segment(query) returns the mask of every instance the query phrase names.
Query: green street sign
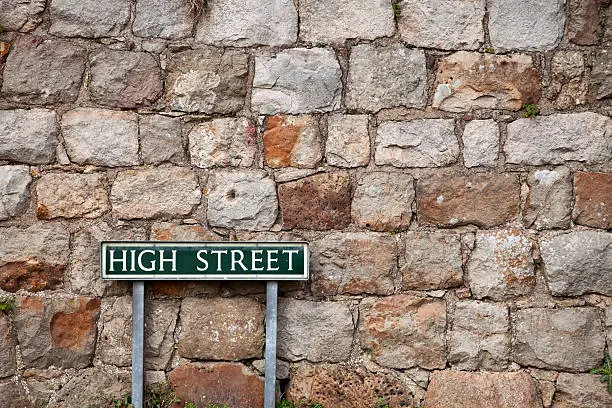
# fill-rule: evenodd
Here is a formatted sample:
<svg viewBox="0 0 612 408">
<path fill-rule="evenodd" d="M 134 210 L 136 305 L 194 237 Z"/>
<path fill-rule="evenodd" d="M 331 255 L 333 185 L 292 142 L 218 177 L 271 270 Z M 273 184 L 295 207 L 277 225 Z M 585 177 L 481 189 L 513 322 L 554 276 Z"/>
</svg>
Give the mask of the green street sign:
<svg viewBox="0 0 612 408">
<path fill-rule="evenodd" d="M 108 280 L 278 280 L 307 280 L 309 276 L 309 257 L 308 244 L 301 242 L 144 242 L 110 241 L 101 243 L 101 278 Z"/>
</svg>

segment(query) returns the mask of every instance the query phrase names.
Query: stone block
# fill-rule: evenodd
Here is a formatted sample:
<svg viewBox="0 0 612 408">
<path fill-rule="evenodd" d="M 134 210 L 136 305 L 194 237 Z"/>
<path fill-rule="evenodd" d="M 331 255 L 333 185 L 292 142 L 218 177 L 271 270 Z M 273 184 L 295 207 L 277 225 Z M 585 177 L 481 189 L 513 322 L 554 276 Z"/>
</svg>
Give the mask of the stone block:
<svg viewBox="0 0 612 408">
<path fill-rule="evenodd" d="M 166 370 L 175 352 L 175 335 L 180 307 L 180 302 L 175 300 L 152 300 L 147 302 L 145 309 L 145 368 L 153 370 Z"/>
<path fill-rule="evenodd" d="M 556 383 L 556 390 L 554 398 L 554 408 L 561 408 L 596 407 L 606 407 L 612 405 L 612 394 L 606 391 L 606 386 L 600 382 L 600 376 L 591 374 L 572 374 L 571 373 L 559 373 Z"/>
<path fill-rule="evenodd" d="M 132 31 L 136 36 L 148 38 L 152 37 L 173 40 L 180 39 L 191 36 L 194 22 L 194 15 L 191 3 L 181 0 L 137 0 L 135 8 L 135 18 L 133 24 Z"/>
<path fill-rule="evenodd" d="M 599 23 L 599 7 L 607 2 L 604 0 L 574 0 L 570 2 L 567 29 L 567 37 L 570 42 L 579 45 L 596 45 L 602 30 Z"/>
<path fill-rule="evenodd" d="M 16 341 L 15 334 L 11 327 L 11 322 L 8 316 L 4 312 L 0 316 L 0 378 L 8 377 L 14 375 L 16 372 Z M 4 395 L 1 392 L 0 395 Z"/>
<path fill-rule="evenodd" d="M 36 108 L 29 110 L 0 110 L 0 159 L 32 164 L 48 164 L 55 161 L 55 154 L 60 130 L 54 111 Z"/>
<path fill-rule="evenodd" d="M 609 229 L 612 228 L 612 173 L 580 172 L 575 175 L 575 191 L 576 199 L 573 214 L 574 223 L 597 228 Z"/>
<path fill-rule="evenodd" d="M 181 124 L 180 119 L 158 115 L 144 115 L 139 117 L 139 130 L 142 158 L 145 164 L 152 164 L 156 165 L 165 162 L 170 162 L 176 164 L 181 164 L 185 162 L 185 153 L 183 147 L 181 135 Z"/>
<path fill-rule="evenodd" d="M 329 165 L 340 167 L 353 167 L 366 166 L 370 160 L 370 140 L 368 132 L 368 124 L 369 120 L 367 115 L 348 115 L 336 114 L 328 117 L 327 124 L 328 132 L 325 150 L 325 154 L 326 160 Z"/>
<path fill-rule="evenodd" d="M 45 173 L 38 181 L 36 185 L 37 201 L 37 215 L 39 219 L 49 219 L 61 217 L 66 218 L 98 218 L 110 209 L 107 193 L 107 179 L 105 174 L 101 173 L 82 174 L 72 173 Z"/>
<path fill-rule="evenodd" d="M 118 36 L 126 27 L 130 20 L 130 0 L 109 0 L 102 3 L 95 0 L 53 0 L 50 5 L 51 26 L 49 30 L 51 34 L 59 36 L 95 38 Z"/>
<path fill-rule="evenodd" d="M 96 357 L 106 364 L 110 364 L 121 367 L 130 366 L 132 358 L 132 298 L 128 296 L 116 298 L 106 298 L 102 300 L 100 320 L 101 322 L 101 329 L 96 348 Z"/>
<path fill-rule="evenodd" d="M 587 69 L 582 52 L 576 51 L 558 51 L 553 57 L 551 64 L 551 80 L 548 91 L 550 92 L 549 99 L 553 100 L 557 109 L 570 109 L 585 103 L 588 90 L 588 84 Z"/>
<path fill-rule="evenodd" d="M 499 151 L 499 144 L 500 134 L 498 125 L 493 119 L 488 120 L 473 120 L 467 123 L 464 129 L 462 138 L 464 147 L 463 154 L 465 166 L 469 168 L 479 166 L 496 167 Z"/>
<path fill-rule="evenodd" d="M 31 0 L 22 2 L 18 2 L 11 0 L 0 0 L 0 9 L 4 11 L 0 17 L 0 25 L 7 31 L 14 31 L 29 32 L 36 28 L 42 21 L 42 15 L 45 9 L 46 4 L 46 0 Z"/>
<path fill-rule="evenodd" d="M 317 119 L 309 115 L 301 115 L 299 116 L 276 116 L 268 118 L 267 127 L 263 136 L 265 161 L 267 165 L 273 168 L 289 167 L 304 168 L 315 168 L 322 158 L 321 145 L 321 137 Z"/>
<path fill-rule="evenodd" d="M 603 48 L 596 54 L 591 73 L 591 89 L 590 91 L 591 97 L 597 100 L 612 98 L 612 53 L 609 49 Z M 612 28 L 607 30 L 612 32 Z M 610 17 L 608 21 L 612 20 Z M 6 69 L 5 71 L 5 78 L 6 76 Z"/>
<path fill-rule="evenodd" d="M 568 228 L 570 224 L 572 201 L 572 183 L 569 169 L 565 167 L 558 167 L 551 170 L 545 169 L 530 171 L 528 178 L 529 192 L 526 201 L 524 211 L 524 223 L 527 228 L 534 228 L 540 230 L 558 228 Z"/>
<path fill-rule="evenodd" d="M 11 166 L 0 166 L 0 220 L 4 220 L 21 215 L 26 211 L 29 205 L 30 195 L 29 187 L 32 179 L 30 173 L 29 166 L 13 165 Z"/>
<path fill-rule="evenodd" d="M 4 406 L 7 408 L 20 408 L 24 407 L 28 405 L 28 400 L 25 391 L 16 379 L 9 379 L 0 381 L 0 394 L 7 405 Z"/>
</svg>

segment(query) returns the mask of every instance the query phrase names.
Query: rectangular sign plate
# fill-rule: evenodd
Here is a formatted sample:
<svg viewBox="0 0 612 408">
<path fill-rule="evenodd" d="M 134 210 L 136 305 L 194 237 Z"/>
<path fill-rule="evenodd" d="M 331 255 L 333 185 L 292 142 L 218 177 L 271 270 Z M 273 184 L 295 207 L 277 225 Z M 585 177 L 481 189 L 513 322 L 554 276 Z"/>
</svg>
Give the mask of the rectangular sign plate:
<svg viewBox="0 0 612 408">
<path fill-rule="evenodd" d="M 101 243 L 101 278 L 109 280 L 307 280 L 309 276 L 309 257 L 308 244 L 303 242 L 151 242 L 109 241 Z"/>
</svg>

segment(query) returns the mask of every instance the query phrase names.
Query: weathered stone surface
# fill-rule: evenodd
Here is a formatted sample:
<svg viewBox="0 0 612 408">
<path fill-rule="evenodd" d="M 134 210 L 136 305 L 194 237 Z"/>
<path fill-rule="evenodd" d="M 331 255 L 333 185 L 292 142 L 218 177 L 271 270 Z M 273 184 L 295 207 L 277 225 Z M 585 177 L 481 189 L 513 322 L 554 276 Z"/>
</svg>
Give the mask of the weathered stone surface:
<svg viewBox="0 0 612 408">
<path fill-rule="evenodd" d="M 68 155 L 71 161 L 80 164 L 88 164 L 113 167 L 135 165 L 139 164 L 138 153 L 138 130 L 137 117 L 136 113 L 88 108 L 78 108 L 65 113 L 62 117 L 62 133 Z"/>
<path fill-rule="evenodd" d="M 318 164 L 322 157 L 321 146 L 321 137 L 317 119 L 309 115 L 303 115 L 299 116 L 276 116 L 268 118 L 267 129 L 263 134 L 265 160 L 267 165 L 273 168 L 288 167 L 288 166 L 300 168 L 314 168 Z"/>
<path fill-rule="evenodd" d="M 17 31 L 28 32 L 33 30 L 42 20 L 42 14 L 45 8 L 46 0 L 35 0 L 19 1 L 19 2 L 12 0 L 0 0 L 0 9 L 4 11 L 0 17 L 0 24 L 6 31 Z"/>
<path fill-rule="evenodd" d="M 171 55 L 167 69 L 168 75 L 166 80 L 167 96 L 171 109 L 176 111 L 228 114 L 235 113 L 243 107 L 246 94 L 248 70 L 248 55 L 242 51 L 217 49 L 209 47 L 196 50 L 189 50 Z"/>
<path fill-rule="evenodd" d="M 372 40 L 381 37 L 387 37 L 392 36 L 395 30 L 393 11 L 386 0 L 376 0 L 364 2 L 357 0 L 334 0 L 323 2 L 315 0 L 304 0 L 299 3 L 300 23 L 300 40 L 316 43 L 343 43 L 346 39 L 355 38 Z"/>
<path fill-rule="evenodd" d="M 178 345 L 178 351 L 181 357 L 214 360 L 237 360 L 261 357 L 264 340 L 264 306 L 251 298 L 214 298 L 210 299 L 188 298 L 183 300 L 181 307 L 180 316 L 182 329 L 179 336 Z"/>
<path fill-rule="evenodd" d="M 208 168 L 218 166 L 250 167 L 253 163 L 257 150 L 256 129 L 249 119 L 241 117 L 242 118 L 229 118 L 215 119 L 195 126 L 189 134 L 189 147 L 192 165 L 202 168 Z"/>
<path fill-rule="evenodd" d="M 35 164 L 47 164 L 55 161 L 55 153 L 58 142 L 57 138 L 60 130 L 53 111 L 44 109 L 36 109 L 26 110 L 19 109 L 15 110 L 0 110 L 0 159 Z"/>
<path fill-rule="evenodd" d="M 596 100 L 611 98 L 612 96 L 612 52 L 609 50 L 604 48 L 597 53 L 593 65 L 591 72 L 591 93 Z M 612 32 L 612 28 L 608 30 Z M 5 78 L 6 76 L 6 69 L 5 71 Z"/>
<path fill-rule="evenodd" d="M 393 293 L 394 287 L 393 277 L 397 269 L 396 255 L 397 251 L 395 241 L 392 236 L 373 233 L 359 232 L 352 233 L 334 233 L 311 243 L 312 292 L 325 295 L 348 294 L 389 294 Z"/>
<path fill-rule="evenodd" d="M 532 242 L 518 230 L 497 230 L 495 231 L 478 231 L 476 235 L 476 243 L 475 248 L 471 253 L 467 268 L 472 295 L 478 299 L 489 298 L 495 300 L 503 300 L 529 294 L 535 286 L 535 279 L 534 264 L 532 256 Z"/>
<path fill-rule="evenodd" d="M 371 351 L 374 361 L 384 366 L 402 369 L 416 366 L 427 369 L 442 368 L 446 366 L 445 346 L 446 310 L 445 302 L 441 300 L 414 297 L 409 295 L 400 294 L 382 298 L 367 298 L 362 301 L 360 307 L 360 325 L 359 329 L 360 341 L 363 347 Z"/>
<path fill-rule="evenodd" d="M 343 173 L 324 173 L 279 185 L 278 192 L 284 228 L 289 229 L 298 228 L 322 230 L 331 229 L 343 229 L 351 223 L 350 206 L 350 181 L 348 175 Z"/>
<path fill-rule="evenodd" d="M 26 36 L 19 39 L 7 59 L 3 74 L 2 95 L 13 101 L 34 104 L 73 103 L 77 98 L 86 61 L 86 54 L 85 50 L 66 41 L 56 40 L 49 40 L 41 41 L 38 37 Z"/>
<path fill-rule="evenodd" d="M 0 381 L 0 396 L 2 396 L 6 408 L 22 408 L 28 406 L 28 401 L 25 392 L 22 387 L 17 381 L 13 379 L 8 380 Z"/>
<path fill-rule="evenodd" d="M 31 179 L 29 168 L 26 166 L 13 165 L 15 166 L 0 166 L 0 221 L 23 214 L 28 208 L 30 196 L 29 188 L 32 178 Z"/>
<path fill-rule="evenodd" d="M 368 132 L 368 115 L 345 115 L 337 114 L 328 117 L 328 134 L 325 149 L 325 155 L 327 163 L 333 166 L 344 167 L 354 167 L 365 166 L 369 163 L 370 157 L 370 140 Z"/>
<path fill-rule="evenodd" d="M 607 307 L 605 310 L 605 325 L 607 329 L 607 338 L 608 350 L 610 350 L 612 345 L 612 305 L 611 307 Z"/>
<path fill-rule="evenodd" d="M 569 169 L 566 167 L 558 167 L 551 170 L 544 169 L 531 171 L 528 178 L 529 192 L 525 205 L 524 212 L 524 221 L 526 227 L 539 229 L 566 228 L 570 227 L 570 217 L 572 202 L 572 183 Z"/>
<path fill-rule="evenodd" d="M 167 369 L 175 349 L 174 337 L 180 308 L 180 302 L 173 300 L 152 300 L 147 303 L 145 310 L 145 368 L 155 370 L 163 370 Z"/>
<path fill-rule="evenodd" d="M 566 161 L 579 161 L 589 163 L 598 163 L 609 159 L 612 154 L 612 147 L 607 140 L 606 131 L 607 117 L 593 112 L 581 112 L 583 113 L 557 114 L 546 116 L 539 116 L 534 119 L 525 118 L 516 120 L 508 124 L 508 136 L 504 148 L 507 163 L 536 165 L 547 164 L 560 164 Z"/>
<path fill-rule="evenodd" d="M 408 231 L 405 236 L 405 250 L 400 255 L 400 271 L 402 278 L 402 288 L 409 290 L 425 290 L 444 289 L 460 285 L 463 280 L 461 245 L 461 240 L 458 234 L 442 232 Z"/>
<path fill-rule="evenodd" d="M 84 368 L 91 364 L 95 347 L 98 317 L 100 312 L 100 300 L 79 297 L 70 299 L 47 299 L 32 297 L 19 298 L 14 321 L 23 361 L 26 367 L 45 368 L 51 365 L 67 368 Z"/>
<path fill-rule="evenodd" d="M 518 215 L 520 204 L 520 189 L 518 176 L 514 174 L 502 174 L 483 173 L 469 177 L 465 176 L 437 175 L 417 180 L 417 211 L 419 222 L 428 225 L 435 225 L 449 227 L 471 224 L 487 228 L 502 224 L 513 219 Z"/>
<path fill-rule="evenodd" d="M 324 361 L 331 362 L 338 362 L 347 360 L 350 354 L 354 328 L 352 315 L 347 305 L 339 302 L 318 302 L 288 299 L 284 299 L 279 302 L 278 323 L 278 357 L 292 361 L 305 360 L 316 362 Z"/>
<path fill-rule="evenodd" d="M 0 378 L 2 378 L 14 375 L 16 371 L 16 341 L 15 336 L 11 328 L 9 317 L 2 312 L 0 315 Z M 1 392 L 0 395 L 4 395 Z"/>
<path fill-rule="evenodd" d="M 476 301 L 463 301 L 458 303 L 455 310 L 452 328 L 449 332 L 449 361 L 453 368 L 461 370 L 476 370 L 480 369 L 491 370 L 502 370 L 507 367 L 510 348 L 510 335 L 508 309 L 505 305 L 501 304 Z"/>
<path fill-rule="evenodd" d="M 158 99 L 161 95 L 163 87 L 161 72 L 157 62 L 152 55 L 144 52 L 137 52 L 105 50 L 90 57 L 90 83 L 88 87 L 92 99 L 95 103 L 108 106 L 122 108 L 133 108 L 150 105 Z"/>
<path fill-rule="evenodd" d="M 53 0 L 50 4 L 51 22 L 50 33 L 55 35 L 73 37 L 86 37 L 93 38 L 118 36 L 130 21 L 130 0 L 109 0 L 102 3 L 95 0 Z"/>
<path fill-rule="evenodd" d="M 151 228 L 151 240 L 170 241 L 216 241 L 220 240 L 220 237 L 203 226 L 196 224 L 179 224 L 168 222 L 155 222 Z"/>
<path fill-rule="evenodd" d="M 169 375 L 169 382 L 174 390 L 177 397 L 183 401 L 201 401 L 205 404 L 210 403 L 224 405 L 234 408 L 243 408 L 264 407 L 264 380 L 252 372 L 245 366 L 239 363 L 226 363 L 220 362 L 195 365 L 182 365 L 173 370 Z M 206 396 L 203 402 L 201 397 Z"/>
<path fill-rule="evenodd" d="M 570 2 L 567 28 L 568 32 L 567 36 L 570 42 L 580 45 L 593 45 L 597 44 L 599 35 L 601 32 L 599 21 L 599 9 L 601 4 L 606 3 L 606 0 L 575 0 Z"/>
<path fill-rule="evenodd" d="M 488 4 L 489 18 L 488 27 L 492 46 L 498 51 L 522 50 L 533 51 L 544 51 L 554 48 L 562 39 L 565 22 L 565 0 L 539 0 L 531 2 L 529 7 L 525 7 L 522 3 L 511 0 L 493 0 Z"/>
<path fill-rule="evenodd" d="M 96 357 L 106 364 L 110 364 L 121 367 L 131 365 L 132 341 L 132 298 L 128 296 L 116 298 L 107 298 L 102 300 L 102 312 L 100 316 L 102 327 L 96 347 Z"/>
<path fill-rule="evenodd" d="M 541 240 L 540 246 L 549 288 L 554 296 L 576 296 L 588 293 L 597 293 L 612 296 L 612 239 L 612 234 L 598 231 L 575 231 L 571 233 L 546 237 Z"/>
<path fill-rule="evenodd" d="M 159 164 L 163 162 L 170 162 L 176 164 L 182 164 L 185 160 L 185 154 L 182 143 L 181 134 L 181 126 L 180 119 L 168 117 L 160 115 L 147 115 L 139 117 L 139 130 L 142 158 L 145 164 Z"/>
<path fill-rule="evenodd" d="M 37 201 L 37 215 L 39 219 L 49 219 L 61 217 L 66 218 L 75 218 L 79 217 L 96 218 L 107 212 L 110 208 L 107 195 L 107 179 L 105 174 L 101 173 L 84 174 L 68 173 L 45 173 L 38 181 L 36 185 Z"/>
<path fill-rule="evenodd" d="M 184 38 L 191 35 L 194 22 L 191 3 L 180 0 L 137 0 L 135 10 L 135 18 L 133 24 L 132 30 L 135 35 L 141 37 L 154 37 L 174 40 Z"/>
<path fill-rule="evenodd" d="M 585 102 L 588 89 L 586 67 L 582 53 L 575 51 L 559 51 L 554 56 L 551 63 L 551 81 L 548 90 L 550 94 L 549 99 L 553 100 L 557 109 L 570 109 Z"/>
<path fill-rule="evenodd" d="M 259 113 L 273 115 L 281 113 L 290 114 L 331 111 L 340 107 L 341 93 L 342 88 L 340 67 L 333 50 L 321 48 L 308 49 L 304 48 L 295 48 L 277 53 L 274 57 L 256 57 L 251 104 L 253 109 Z"/>
<path fill-rule="evenodd" d="M 596 308 L 585 307 L 575 308 L 545 309 L 537 308 L 520 310 L 512 314 L 514 333 L 512 352 L 512 357 L 514 361 L 522 365 L 548 369 L 568 371 L 587 371 L 599 365 L 603 358 L 603 352 L 605 345 L 605 339 L 598 313 Z"/>
<path fill-rule="evenodd" d="M 377 129 L 375 160 L 377 165 L 389 164 L 398 167 L 441 167 L 456 162 L 459 155 L 459 147 L 457 139 L 454 133 L 454 119 L 421 119 L 412 121 L 392 122 L 384 122 Z"/>
<path fill-rule="evenodd" d="M 208 208 L 207 217 L 211 226 L 252 230 L 263 230 L 268 229 L 275 223 L 278 212 L 278 202 L 275 183 L 264 172 L 256 171 L 245 171 L 237 172 L 219 171 L 209 175 L 208 186 Z"/>
<path fill-rule="evenodd" d="M 498 125 L 493 119 L 488 120 L 474 120 L 467 123 L 462 136 L 464 147 L 463 154 L 465 166 L 469 168 L 479 166 L 494 167 L 497 162 L 499 151 L 499 140 L 500 134 Z"/>
<path fill-rule="evenodd" d="M 417 0 L 401 0 L 399 4 L 401 12 L 398 22 L 401 38 L 409 44 L 419 47 L 445 49 L 477 49 L 484 41 L 484 33 L 482 23 L 485 12 L 485 0 L 473 0 L 469 1 L 457 0 L 443 0 L 424 2 Z"/>
<path fill-rule="evenodd" d="M 380 47 L 368 44 L 361 44 L 352 48 L 350 54 L 346 96 L 346 106 L 351 109 L 356 109 L 371 112 L 376 112 L 384 108 L 401 107 L 399 106 L 420 108 L 425 106 L 427 81 L 425 55 L 422 50 L 409 49 L 400 43 L 384 47 Z"/>
<path fill-rule="evenodd" d="M 298 16 L 295 4 L 292 0 L 276 0 L 264 3 L 257 0 L 221 0 L 209 3 L 199 22 L 196 33 L 196 42 L 224 46 L 241 46 L 265 45 L 274 46 L 290 45 L 296 42 L 298 31 Z"/>
<path fill-rule="evenodd" d="M 520 110 L 524 104 L 535 103 L 539 100 L 541 93 L 540 74 L 533 64 L 532 57 L 527 54 L 495 55 L 472 52 L 460 51 L 440 60 L 437 67 L 435 86 L 436 90 L 433 100 L 433 107 L 452 112 L 460 112 L 478 109 L 501 109 Z"/>
<path fill-rule="evenodd" d="M 38 291 L 46 289 L 53 289 L 62 283 L 63 274 L 68 262 L 69 248 L 69 233 L 60 224 L 36 224 L 26 229 L 21 229 L 13 227 L 5 228 L 0 228 L 0 287 L 6 291 L 14 292 L 20 289 L 31 291 Z"/>
<path fill-rule="evenodd" d="M 154 169 L 128 170 L 119 172 L 111 190 L 110 199 L 115 216 L 125 219 L 156 218 L 162 216 L 176 216 L 189 214 L 196 205 L 200 204 L 201 192 L 198 186 L 198 181 L 194 172 L 187 168 L 179 167 L 159 167 Z"/>
<path fill-rule="evenodd" d="M 606 407 L 612 405 L 612 395 L 606 391 L 606 386 L 600 382 L 600 376 L 591 374 L 578 374 L 560 373 L 556 383 L 556 390 L 554 400 L 554 408 L 561 408 L 598 407 Z"/>
<path fill-rule="evenodd" d="M 574 221 L 578 224 L 592 227 L 608 229 L 612 228 L 612 173 L 588 173 L 582 172 L 575 175 L 575 186 L 576 202 L 573 214 Z"/>
<path fill-rule="evenodd" d="M 509 408 L 519 407 L 524 408 L 537 408 L 541 406 L 535 383 L 529 374 L 525 372 L 493 373 L 487 372 L 461 372 L 444 370 L 434 372 L 427 390 L 426 404 L 428 408 Z"/>
</svg>

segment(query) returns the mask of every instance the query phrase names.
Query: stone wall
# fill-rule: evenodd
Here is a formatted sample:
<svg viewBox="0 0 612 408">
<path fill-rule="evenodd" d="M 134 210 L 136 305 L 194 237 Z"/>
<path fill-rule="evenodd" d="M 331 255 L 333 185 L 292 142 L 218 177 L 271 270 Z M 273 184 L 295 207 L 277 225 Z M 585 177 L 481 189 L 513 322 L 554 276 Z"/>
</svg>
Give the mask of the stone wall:
<svg viewBox="0 0 612 408">
<path fill-rule="evenodd" d="M 291 400 L 311 399 L 329 408 L 373 406 L 380 398 L 394 407 L 610 407 L 612 398 L 592 370 L 612 347 L 612 74 L 612 8 L 607 0 L 401 0 L 210 0 L 199 10 L 194 0 L 0 0 L 0 286 L 2 294 L 15 297 L 16 308 L 0 315 L 0 406 L 5 407 L 104 407 L 130 390 L 131 285 L 99 280 L 98 247 L 100 240 L 306 240 L 312 243 L 311 282 L 282 284 L 279 317 L 279 390 Z M 232 408 L 263 406 L 264 284 L 203 282 L 147 284 L 146 365 L 148 383 L 169 382 L 183 401 L 228 403 Z M 539 116 L 525 118 L 525 104 L 538 104 Z"/>
</svg>

